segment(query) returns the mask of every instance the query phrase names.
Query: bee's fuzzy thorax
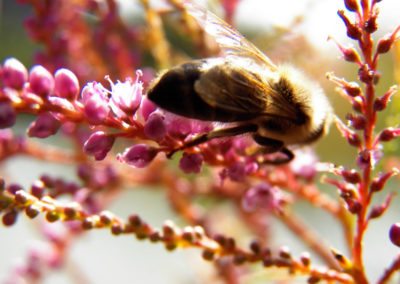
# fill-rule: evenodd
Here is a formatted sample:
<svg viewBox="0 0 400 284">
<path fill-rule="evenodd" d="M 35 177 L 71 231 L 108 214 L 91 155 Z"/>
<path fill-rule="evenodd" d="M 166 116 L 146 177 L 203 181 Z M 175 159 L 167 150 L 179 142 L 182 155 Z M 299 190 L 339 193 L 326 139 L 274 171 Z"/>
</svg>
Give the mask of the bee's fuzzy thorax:
<svg viewBox="0 0 400 284">
<path fill-rule="evenodd" d="M 306 116 L 305 123 L 301 125 L 294 136 L 287 137 L 286 142 L 289 144 L 299 144 L 312 142 L 327 133 L 330 124 L 332 120 L 332 108 L 323 90 L 315 81 L 311 80 L 301 71 L 290 65 L 282 65 L 278 67 L 278 80 L 286 80 L 291 89 L 293 104 L 301 108 L 301 112 Z"/>
</svg>

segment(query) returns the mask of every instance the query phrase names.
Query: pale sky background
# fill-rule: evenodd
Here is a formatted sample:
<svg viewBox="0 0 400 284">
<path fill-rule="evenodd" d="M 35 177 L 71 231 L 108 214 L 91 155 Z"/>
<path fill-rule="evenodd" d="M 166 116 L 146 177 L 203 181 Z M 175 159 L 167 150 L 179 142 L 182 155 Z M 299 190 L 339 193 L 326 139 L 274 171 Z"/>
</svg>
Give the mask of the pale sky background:
<svg viewBox="0 0 400 284">
<path fill-rule="evenodd" d="M 310 41 L 320 47 L 329 49 L 333 47 L 333 44 L 326 41 L 329 34 L 338 39 L 343 39 L 345 36 L 345 29 L 342 21 L 335 12 L 340 9 L 344 9 L 344 3 L 340 0 L 281 0 L 277 1 L 273 0 L 241 0 L 237 15 L 237 20 L 238 24 L 244 23 L 249 26 L 253 25 L 257 27 L 267 27 L 273 25 L 280 25 L 285 26 L 289 25 L 293 18 L 298 15 L 304 15 L 304 23 L 302 27 L 305 34 L 309 37 Z M 386 33 L 392 30 L 399 24 L 400 14 L 400 0 L 384 0 L 380 6 L 380 15 L 378 23 L 381 24 L 380 32 Z"/>
</svg>

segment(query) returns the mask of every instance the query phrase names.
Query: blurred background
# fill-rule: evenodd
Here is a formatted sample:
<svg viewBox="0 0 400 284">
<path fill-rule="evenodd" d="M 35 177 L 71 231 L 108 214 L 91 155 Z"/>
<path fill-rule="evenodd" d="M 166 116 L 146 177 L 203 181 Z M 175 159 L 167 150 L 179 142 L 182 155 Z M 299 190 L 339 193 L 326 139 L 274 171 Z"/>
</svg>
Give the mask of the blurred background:
<svg viewBox="0 0 400 284">
<path fill-rule="evenodd" d="M 335 86 L 325 79 L 325 73 L 334 71 L 337 76 L 355 80 L 356 70 L 353 65 L 337 59 L 341 56 L 332 40 L 327 41 L 329 35 L 346 45 L 351 43 L 345 36 L 345 30 L 336 10 L 344 8 L 342 1 L 334 0 L 241 0 L 235 18 L 235 22 L 239 30 L 277 62 L 291 62 L 300 67 L 319 74 L 313 74 L 321 83 L 333 105 L 337 115 L 343 119 L 350 108 L 347 102 L 334 92 Z M 51 272 L 45 283 L 73 283 L 77 279 L 81 279 L 81 283 L 109 283 L 116 281 L 123 283 L 210 283 L 205 280 L 213 275 L 212 267 L 201 259 L 200 250 L 179 250 L 169 253 L 161 246 L 139 241 L 131 237 L 115 237 L 104 231 L 89 232 L 74 244 L 65 270 Z M 27 5 L 21 5 L 11 0 L 0 0 L 0 61 L 11 56 L 18 58 L 27 66 L 34 64 L 33 55 L 40 47 L 30 41 L 23 26 L 23 21 L 31 12 Z M 44 245 L 40 242 L 41 236 L 34 222 L 21 217 L 12 228 L 0 227 L 0 283 L 6 279 L 11 270 L 21 262 L 32 247 Z M 164 191 L 140 188 L 133 190 L 128 190 L 109 209 L 124 218 L 135 211 L 155 227 L 160 227 L 165 219 L 170 219 L 179 224 L 179 220 L 168 206 Z M 389 212 L 369 227 L 365 241 L 366 248 L 365 255 L 367 270 L 372 279 L 376 279 L 398 251 L 389 241 L 387 233 L 391 224 L 400 220 L 400 210 L 398 196 L 394 200 Z M 50 164 L 18 156 L 2 164 L 0 168 L 0 175 L 19 182 L 26 186 L 43 173 L 50 173 L 54 175 L 75 177 L 75 171 L 72 167 Z M 332 218 L 321 211 L 306 204 L 298 203 L 296 210 L 300 210 L 309 224 L 333 247 L 345 250 L 340 229 Z M 333 126 L 330 134 L 316 145 L 321 160 L 354 167 L 355 150 L 347 145 Z M 381 3 L 378 37 L 391 31 L 400 23 L 400 2 L 396 0 L 386 0 Z M 276 229 L 273 238 L 273 244 L 277 246 L 288 245 L 295 256 L 307 249 L 288 230 L 277 221 L 272 220 Z M 383 94 L 396 80 L 393 74 L 397 63 L 393 54 L 387 54 L 382 58 L 379 69 L 383 76 L 378 88 L 378 93 Z M 120 0 L 121 10 L 129 21 L 134 17 L 140 17 L 143 12 L 134 0 Z M 285 42 L 293 42 L 289 37 L 301 37 L 305 38 L 307 45 L 307 52 L 317 52 L 316 60 L 311 60 L 307 54 L 301 55 L 303 50 L 298 50 L 293 46 L 285 46 Z M 390 123 L 399 124 L 398 109 L 399 102 L 395 101 L 390 113 L 380 120 L 378 127 L 382 127 Z M 388 143 L 386 150 L 388 154 L 398 158 L 398 144 Z M 227 226 L 236 226 L 235 220 L 226 216 L 228 210 L 221 208 L 221 215 L 226 221 Z M 29 118 L 20 119 L 17 129 L 22 135 L 29 122 Z M 268 270 L 244 283 L 257 283 L 268 275 Z M 56 136 L 43 142 L 64 145 L 62 139 Z M 335 197 L 336 192 L 333 187 L 321 186 L 321 189 Z M 390 185 L 392 191 L 398 191 L 398 179 Z M 151 4 L 155 6 L 162 6 L 159 0 Z M 377 195 L 377 203 L 385 197 Z M 211 2 L 210 9 L 219 7 Z M 285 32 L 295 26 L 289 34 Z M 284 38 L 280 37 L 281 33 L 285 33 Z"/>
</svg>

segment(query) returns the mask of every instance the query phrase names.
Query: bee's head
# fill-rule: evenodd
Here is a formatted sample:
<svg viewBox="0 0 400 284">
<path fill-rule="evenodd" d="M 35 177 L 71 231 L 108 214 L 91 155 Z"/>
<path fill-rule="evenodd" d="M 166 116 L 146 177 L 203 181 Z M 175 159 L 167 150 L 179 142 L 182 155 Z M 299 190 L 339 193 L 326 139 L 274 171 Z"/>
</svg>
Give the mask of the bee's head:
<svg viewBox="0 0 400 284">
<path fill-rule="evenodd" d="M 333 120 L 333 110 L 323 90 L 318 84 L 307 77 L 300 71 L 290 66 L 279 66 L 279 78 L 278 80 L 286 83 L 282 84 L 289 90 L 281 91 L 281 95 L 286 95 L 288 100 L 290 100 L 292 107 L 297 108 L 302 117 L 301 119 L 303 126 L 308 134 L 305 138 L 306 142 L 311 142 L 317 139 L 327 133 L 330 125 Z"/>
</svg>

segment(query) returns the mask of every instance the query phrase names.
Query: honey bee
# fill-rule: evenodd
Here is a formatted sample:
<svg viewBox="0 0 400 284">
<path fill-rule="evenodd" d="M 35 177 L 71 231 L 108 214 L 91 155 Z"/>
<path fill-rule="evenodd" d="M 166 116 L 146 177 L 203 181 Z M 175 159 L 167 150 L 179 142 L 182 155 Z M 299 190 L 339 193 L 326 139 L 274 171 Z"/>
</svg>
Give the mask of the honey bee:
<svg viewBox="0 0 400 284">
<path fill-rule="evenodd" d="M 222 122 L 229 126 L 198 135 L 170 153 L 169 156 L 179 150 L 198 145 L 215 138 L 230 137 L 245 134 L 249 134 L 260 147 L 261 153 L 280 153 L 282 157 L 264 162 L 275 164 L 287 163 L 295 156 L 288 146 L 293 145 L 304 145 L 315 141 L 327 133 L 332 117 L 332 109 L 326 96 L 319 85 L 305 76 L 302 72 L 288 65 L 276 65 L 256 47 L 237 31 L 215 15 L 195 3 L 185 1 L 182 5 L 187 12 L 191 15 L 206 32 L 215 39 L 222 52 L 220 57 L 195 60 L 184 63 L 164 72 L 151 83 L 147 94 L 149 99 L 163 109 L 178 115 L 198 120 Z"/>
</svg>

